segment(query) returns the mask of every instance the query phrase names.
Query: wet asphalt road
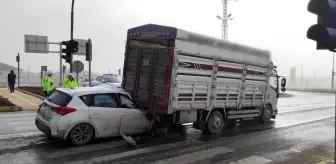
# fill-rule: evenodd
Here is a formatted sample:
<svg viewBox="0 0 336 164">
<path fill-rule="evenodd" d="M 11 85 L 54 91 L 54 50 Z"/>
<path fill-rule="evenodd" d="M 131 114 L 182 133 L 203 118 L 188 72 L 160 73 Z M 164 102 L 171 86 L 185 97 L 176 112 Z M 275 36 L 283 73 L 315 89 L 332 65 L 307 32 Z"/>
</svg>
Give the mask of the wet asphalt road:
<svg viewBox="0 0 336 164">
<path fill-rule="evenodd" d="M 231 164 L 246 164 L 281 163 L 315 164 L 324 161 L 333 161 L 335 152 L 335 109 L 334 105 L 335 99 L 334 95 L 325 94 L 290 92 L 295 96 L 287 96 L 280 99 L 278 107 L 280 113 L 274 121 L 268 124 L 263 124 L 253 121 L 243 122 L 232 129 L 223 131 L 222 135 L 205 135 L 187 125 L 183 127 L 179 133 L 172 133 L 164 137 L 157 138 L 150 141 L 137 140 L 138 144 L 136 148 L 128 145 L 119 138 L 113 138 L 98 140 L 89 145 L 81 147 L 74 147 L 65 142 L 56 140 L 49 140 L 39 133 L 33 125 L 34 113 L 6 114 L 0 114 L 0 163 L 7 164 L 13 163 L 14 164 L 29 163 L 33 164 L 58 163 L 62 164 L 67 163 L 156 163 L 160 164 L 165 163 L 170 164 L 185 163 L 206 164 L 210 163 Z"/>
</svg>

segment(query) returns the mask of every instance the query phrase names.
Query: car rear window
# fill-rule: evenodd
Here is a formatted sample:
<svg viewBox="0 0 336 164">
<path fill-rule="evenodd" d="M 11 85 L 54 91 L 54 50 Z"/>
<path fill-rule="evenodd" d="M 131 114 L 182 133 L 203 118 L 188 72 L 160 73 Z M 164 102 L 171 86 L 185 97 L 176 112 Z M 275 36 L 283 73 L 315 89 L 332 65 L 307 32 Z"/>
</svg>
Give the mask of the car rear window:
<svg viewBox="0 0 336 164">
<path fill-rule="evenodd" d="M 57 90 L 51 94 L 48 98 L 48 102 L 49 101 L 61 107 L 67 106 L 66 105 L 71 101 L 72 97 L 69 95 L 63 92 Z"/>
</svg>

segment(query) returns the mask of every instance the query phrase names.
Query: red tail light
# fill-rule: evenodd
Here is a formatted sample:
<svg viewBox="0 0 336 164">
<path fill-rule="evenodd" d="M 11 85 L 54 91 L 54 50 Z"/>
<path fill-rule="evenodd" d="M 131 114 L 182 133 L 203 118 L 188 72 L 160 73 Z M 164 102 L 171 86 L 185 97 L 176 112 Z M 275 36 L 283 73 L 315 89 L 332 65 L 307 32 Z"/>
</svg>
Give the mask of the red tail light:
<svg viewBox="0 0 336 164">
<path fill-rule="evenodd" d="M 59 114 L 63 116 L 76 111 L 76 109 L 75 108 L 64 107 L 60 108 L 60 109 L 58 113 Z"/>
</svg>

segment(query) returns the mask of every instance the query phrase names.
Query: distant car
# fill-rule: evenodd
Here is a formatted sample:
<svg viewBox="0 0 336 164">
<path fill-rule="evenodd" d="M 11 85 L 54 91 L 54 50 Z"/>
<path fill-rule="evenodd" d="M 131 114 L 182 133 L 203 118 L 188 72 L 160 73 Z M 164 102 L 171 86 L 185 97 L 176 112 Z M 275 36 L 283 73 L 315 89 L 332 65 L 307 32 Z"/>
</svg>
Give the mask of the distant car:
<svg viewBox="0 0 336 164">
<path fill-rule="evenodd" d="M 95 138 L 100 138 L 123 135 L 139 134 L 147 132 L 150 130 L 150 123 L 143 112 L 136 108 L 128 93 L 121 89 L 117 88 L 108 89 L 104 87 L 82 87 L 77 89 L 58 88 L 46 99 L 43 102 L 37 111 L 36 116 L 35 124 L 37 128 L 48 136 L 58 138 L 65 140 L 68 139 L 75 145 L 81 146 L 88 143 Z"/>
<path fill-rule="evenodd" d="M 84 77 L 80 78 L 79 82 L 81 86 L 85 86 L 83 87 L 89 86 L 89 76 L 82 76 Z M 91 77 L 91 84 L 94 82 L 95 78 L 96 77 Z"/>
<path fill-rule="evenodd" d="M 96 85 L 104 84 L 108 85 L 112 87 L 115 87 L 120 88 L 121 86 L 122 78 L 119 76 L 112 74 L 103 74 L 103 75 L 96 77 L 96 78 L 93 83 L 93 86 L 98 86 Z"/>
</svg>

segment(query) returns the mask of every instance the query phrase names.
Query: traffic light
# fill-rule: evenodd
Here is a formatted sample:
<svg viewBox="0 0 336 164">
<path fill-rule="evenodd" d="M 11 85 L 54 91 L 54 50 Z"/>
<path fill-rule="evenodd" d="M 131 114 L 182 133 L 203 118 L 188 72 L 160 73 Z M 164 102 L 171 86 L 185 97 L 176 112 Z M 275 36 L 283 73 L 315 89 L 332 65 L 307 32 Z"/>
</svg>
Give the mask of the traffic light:
<svg viewBox="0 0 336 164">
<path fill-rule="evenodd" d="M 317 50 L 322 50 L 327 49 L 333 52 L 336 48 L 336 1 L 334 0 L 310 0 L 308 4 L 308 11 L 317 15 L 318 19 L 317 24 L 313 25 L 308 29 L 307 34 L 307 38 L 308 38 L 317 42 L 317 46 L 316 47 Z"/>
<path fill-rule="evenodd" d="M 62 45 L 64 45 L 67 47 L 64 49 L 62 49 L 62 53 L 64 53 L 67 55 L 62 55 L 62 58 L 66 60 L 67 63 L 71 63 L 72 61 L 72 54 L 77 52 L 78 50 L 78 42 L 74 40 L 70 40 L 68 41 L 62 41 Z"/>
<path fill-rule="evenodd" d="M 86 52 L 85 50 L 86 55 L 85 53 L 86 57 L 86 61 L 92 61 L 92 43 L 90 38 L 87 43 L 86 41 L 85 48 L 86 46 Z"/>
</svg>

